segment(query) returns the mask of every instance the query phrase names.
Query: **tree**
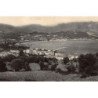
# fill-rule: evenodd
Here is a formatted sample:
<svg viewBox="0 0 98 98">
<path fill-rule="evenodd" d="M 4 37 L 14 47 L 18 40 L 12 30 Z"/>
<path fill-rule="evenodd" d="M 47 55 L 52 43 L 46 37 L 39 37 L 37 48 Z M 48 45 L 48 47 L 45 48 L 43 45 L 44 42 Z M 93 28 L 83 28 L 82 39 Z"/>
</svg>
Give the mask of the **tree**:
<svg viewBox="0 0 98 98">
<path fill-rule="evenodd" d="M 20 49 L 19 52 L 19 56 L 25 56 L 24 51 L 23 53 L 23 49 Z"/>
<path fill-rule="evenodd" d="M 7 69 L 6 65 L 0 57 L 0 72 L 4 72 L 8 70 Z"/>
<path fill-rule="evenodd" d="M 76 68 L 72 65 L 71 65 L 67 67 L 68 71 L 68 73 L 75 73 Z"/>
<path fill-rule="evenodd" d="M 68 57 L 64 57 L 63 60 L 64 64 L 67 64 L 69 62 L 69 58 Z"/>
<path fill-rule="evenodd" d="M 41 70 L 48 70 L 48 64 L 49 63 L 45 62 L 40 61 L 39 63 Z"/>
<path fill-rule="evenodd" d="M 13 56 L 15 55 L 10 54 L 6 56 L 1 59 L 5 62 L 10 62 L 17 57 Z"/>
<path fill-rule="evenodd" d="M 10 64 L 13 70 L 16 71 L 20 71 L 21 69 L 25 69 L 25 71 L 30 71 L 30 68 L 28 62 L 27 62 L 22 59 L 16 59 L 12 60 Z"/>
<path fill-rule="evenodd" d="M 96 61 L 96 57 L 95 59 L 94 55 L 90 54 L 83 55 L 83 54 L 79 56 L 79 71 L 82 75 L 82 77 L 85 77 L 90 75 L 94 75 L 95 73 L 94 74 L 95 67 L 94 66 Z"/>
<path fill-rule="evenodd" d="M 49 68 L 49 70 L 54 71 L 55 71 L 56 68 L 58 64 L 58 60 L 55 58 L 48 58 Z"/>
</svg>

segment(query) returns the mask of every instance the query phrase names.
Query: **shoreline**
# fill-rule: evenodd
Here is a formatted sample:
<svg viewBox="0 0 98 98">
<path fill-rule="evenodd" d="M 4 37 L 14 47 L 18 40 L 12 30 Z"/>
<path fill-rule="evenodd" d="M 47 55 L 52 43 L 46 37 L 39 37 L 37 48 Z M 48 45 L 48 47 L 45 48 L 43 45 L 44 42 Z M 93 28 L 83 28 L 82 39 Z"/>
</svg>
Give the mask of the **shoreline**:
<svg viewBox="0 0 98 98">
<path fill-rule="evenodd" d="M 46 42 L 59 41 L 90 41 L 88 40 L 93 41 L 94 41 L 98 40 L 98 39 L 55 39 L 57 40 L 52 40 L 48 41 L 44 40 L 45 41 L 32 41 L 34 40 L 30 41 L 27 41 L 21 42 L 23 45 L 23 43 L 27 43 L 30 42 L 28 43 L 33 42 Z"/>
</svg>

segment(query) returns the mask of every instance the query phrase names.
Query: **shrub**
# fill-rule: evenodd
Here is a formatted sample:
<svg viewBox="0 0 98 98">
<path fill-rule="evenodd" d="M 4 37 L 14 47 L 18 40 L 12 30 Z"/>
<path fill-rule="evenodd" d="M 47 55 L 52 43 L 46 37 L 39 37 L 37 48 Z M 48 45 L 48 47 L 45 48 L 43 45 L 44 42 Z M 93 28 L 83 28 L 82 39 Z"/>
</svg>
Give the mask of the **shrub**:
<svg viewBox="0 0 98 98">
<path fill-rule="evenodd" d="M 68 71 L 68 73 L 75 73 L 76 68 L 72 65 L 71 65 L 67 67 Z"/>
<path fill-rule="evenodd" d="M 65 65 L 61 59 L 58 63 L 57 68 L 56 66 L 55 72 L 62 74 L 67 74 L 68 72 L 68 71 Z"/>
</svg>

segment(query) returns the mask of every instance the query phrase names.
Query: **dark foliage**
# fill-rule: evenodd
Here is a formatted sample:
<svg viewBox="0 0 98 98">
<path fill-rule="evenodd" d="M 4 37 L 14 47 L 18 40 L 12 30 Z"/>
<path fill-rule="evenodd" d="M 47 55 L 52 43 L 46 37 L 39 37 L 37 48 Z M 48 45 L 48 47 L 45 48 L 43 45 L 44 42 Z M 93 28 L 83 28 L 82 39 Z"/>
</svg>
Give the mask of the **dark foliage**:
<svg viewBox="0 0 98 98">
<path fill-rule="evenodd" d="M 45 62 L 40 61 L 39 63 L 41 70 L 48 70 L 48 64 Z"/>
<path fill-rule="evenodd" d="M 64 57 L 63 60 L 64 64 L 67 64 L 69 62 L 69 58 L 68 57 Z"/>
<path fill-rule="evenodd" d="M 75 73 L 76 68 L 72 65 L 71 65 L 67 67 L 68 71 L 68 73 Z"/>
<path fill-rule="evenodd" d="M 24 69 L 26 71 L 30 71 L 30 68 L 28 63 L 22 59 L 15 59 L 13 60 L 12 60 L 10 64 L 13 70 L 16 71 L 21 71 L 19 70 Z"/>
<path fill-rule="evenodd" d="M 6 62 L 10 62 L 17 57 L 13 56 L 15 55 L 9 54 L 11 55 L 8 55 L 2 58 L 3 61 Z"/>
<path fill-rule="evenodd" d="M 85 75 L 84 76 L 88 75 L 86 76 L 90 75 L 94 75 L 95 73 L 94 74 L 95 66 L 94 65 L 96 61 L 96 59 L 93 54 L 89 54 L 83 55 L 83 54 L 79 56 L 79 72 L 83 75 L 81 76 Z"/>
<path fill-rule="evenodd" d="M 43 56 L 39 55 L 32 55 L 28 56 L 23 56 L 17 57 L 23 59 L 27 62 L 30 63 L 39 63 L 39 64 L 41 68 L 41 70 L 50 70 L 54 71 L 58 63 L 58 60 L 55 58 L 47 58 Z M 51 64 L 51 68 L 50 66 Z"/>
<path fill-rule="evenodd" d="M 55 71 L 56 68 L 58 64 L 58 60 L 55 58 L 48 58 L 48 61 L 49 67 L 51 71 Z M 50 66 L 51 64 L 51 68 Z"/>
<path fill-rule="evenodd" d="M 24 52 L 23 53 L 23 49 L 20 49 L 19 52 L 19 56 L 26 56 Z"/>
<path fill-rule="evenodd" d="M 0 57 L 0 72 L 4 72 L 7 71 L 6 65 Z"/>
</svg>

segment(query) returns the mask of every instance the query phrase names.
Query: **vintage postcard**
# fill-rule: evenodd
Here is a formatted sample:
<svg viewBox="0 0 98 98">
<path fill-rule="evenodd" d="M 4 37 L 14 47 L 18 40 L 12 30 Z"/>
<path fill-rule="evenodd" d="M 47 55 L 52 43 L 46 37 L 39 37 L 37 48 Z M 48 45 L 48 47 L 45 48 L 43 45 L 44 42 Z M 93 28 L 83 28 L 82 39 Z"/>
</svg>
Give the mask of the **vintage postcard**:
<svg viewBox="0 0 98 98">
<path fill-rule="evenodd" d="M 84 17 L 80 16 L 74 17 L 76 16 L 49 16 L 51 17 L 45 16 L 35 16 L 37 17 L 31 16 L 15 16 L 11 16 L 5 17 L 1 16 L 0 19 L 0 81 L 98 81 L 98 17 L 94 17 L 86 16 Z"/>
</svg>

